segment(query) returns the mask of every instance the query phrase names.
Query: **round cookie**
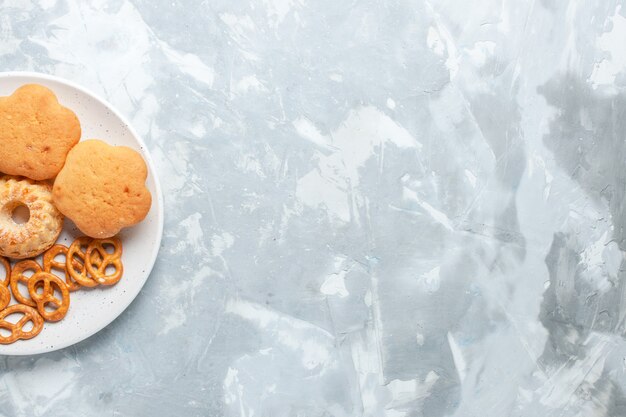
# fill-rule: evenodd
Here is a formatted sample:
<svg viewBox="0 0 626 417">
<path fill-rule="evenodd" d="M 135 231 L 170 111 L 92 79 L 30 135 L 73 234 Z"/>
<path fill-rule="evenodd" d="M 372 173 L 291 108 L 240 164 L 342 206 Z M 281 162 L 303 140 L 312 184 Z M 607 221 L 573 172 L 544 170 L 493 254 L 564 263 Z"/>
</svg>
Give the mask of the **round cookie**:
<svg viewBox="0 0 626 417">
<path fill-rule="evenodd" d="M 94 238 L 105 238 L 113 236 L 122 228 L 136 224 L 145 218 L 151 206 L 151 195 L 145 184 L 147 176 L 147 167 L 141 155 L 130 148 L 122 146 L 111 146 L 99 140 L 92 139 L 81 142 L 70 151 L 63 168 L 58 174 L 53 187 L 53 200 L 57 208 L 66 216 L 73 221 L 84 234 Z"/>
<path fill-rule="evenodd" d="M 52 203 L 51 186 L 45 182 L 38 182 L 17 177 L 5 176 L 0 179 L 0 255 L 11 258 L 20 259 L 36 256 L 53 245 L 61 232 L 63 224 L 63 216 Z M 25 223 L 19 224 L 13 220 L 13 211 L 20 206 L 24 206 L 28 209 L 29 217 Z"/>
<path fill-rule="evenodd" d="M 28 84 L 19 88 L 10 96 L 0 98 L 0 153 L 0 171 L 7 174 L 24 176 L 32 179 L 39 180 L 53 178 L 62 168 L 68 152 L 80 140 L 81 130 L 79 120 L 73 112 L 59 104 L 53 92 L 47 88 L 36 84 Z"/>
</svg>

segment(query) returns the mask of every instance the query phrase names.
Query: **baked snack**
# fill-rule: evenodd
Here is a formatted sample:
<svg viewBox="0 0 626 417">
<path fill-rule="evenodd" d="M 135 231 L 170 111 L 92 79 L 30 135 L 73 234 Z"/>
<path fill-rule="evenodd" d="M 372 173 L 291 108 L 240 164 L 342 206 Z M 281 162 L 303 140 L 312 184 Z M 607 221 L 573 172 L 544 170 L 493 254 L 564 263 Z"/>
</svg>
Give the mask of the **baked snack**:
<svg viewBox="0 0 626 417">
<path fill-rule="evenodd" d="M 39 314 L 47 321 L 58 321 L 65 317 L 70 305 L 70 298 L 69 291 L 64 281 L 52 273 L 46 272 L 37 272 L 28 281 L 28 290 L 30 297 L 36 304 Z M 61 299 L 55 297 L 54 292 L 56 288 L 61 295 Z M 41 293 L 36 290 L 43 286 L 43 290 Z"/>
<path fill-rule="evenodd" d="M 9 289 L 3 285 L 0 285 L 0 310 L 6 308 L 9 304 L 11 300 L 11 293 Z"/>
<path fill-rule="evenodd" d="M 53 178 L 62 168 L 69 150 L 79 141 L 81 134 L 80 122 L 74 113 L 60 104 L 52 91 L 45 87 L 35 84 L 28 84 L 19 88 L 10 96 L 0 98 L 0 162 L 0 172 L 13 175 L 19 175 L 38 180 Z"/>
<path fill-rule="evenodd" d="M 5 271 L 5 277 L 3 281 L 0 281 L 0 285 L 5 285 L 3 286 L 8 287 L 10 282 L 11 270 L 11 266 L 10 262 L 7 258 L 3 257 L 0 257 L 0 264 L 1 262 Z"/>
<path fill-rule="evenodd" d="M 111 146 L 99 140 L 80 141 L 68 154 L 65 165 L 56 178 L 53 189 L 53 201 L 57 208 L 66 216 L 73 221 L 84 234 L 94 238 L 107 238 L 116 235 L 122 228 L 136 224 L 145 218 L 151 206 L 151 195 L 145 184 L 147 176 L 147 167 L 141 155 L 130 148 L 122 146 Z"/>
<path fill-rule="evenodd" d="M 122 244 L 120 238 L 114 237 L 113 238 L 95 239 L 91 242 L 87 248 L 85 255 L 85 264 L 88 274 L 98 283 L 102 285 L 114 285 L 120 280 L 123 274 L 123 265 L 121 260 L 122 252 Z M 105 245 L 112 247 L 113 251 L 110 253 L 106 250 Z M 106 273 L 109 268 L 114 270 L 110 273 Z"/>
<path fill-rule="evenodd" d="M 54 93 L 42 85 L 30 84 L 19 88 L 10 96 L 0 98 L 0 262 L 4 269 L 4 278 L 0 278 L 0 345 L 33 338 L 43 330 L 44 321 L 55 322 L 63 319 L 69 311 L 70 293 L 84 287 L 116 284 L 123 275 L 122 242 L 116 235 L 122 228 L 141 222 L 149 212 L 152 198 L 145 184 L 148 172 L 145 162 L 139 153 L 130 148 L 110 146 L 100 140 L 89 140 L 79 144 L 81 129 L 78 119 L 72 111 L 60 105 Z M 86 235 L 77 239 L 68 247 L 55 243 L 62 230 L 65 212 Z M 43 253 L 43 269 L 35 259 L 28 259 Z M 5 318 L 15 314 L 23 315 L 17 322 Z M 54 186 L 40 181 L 56 178 Z M 12 267 L 9 258 L 22 259 Z M 19 220 L 21 210 L 26 212 L 26 219 Z M 13 299 L 20 304 L 9 305 Z"/>
<path fill-rule="evenodd" d="M 93 279 L 88 273 L 87 268 L 87 263 L 91 261 L 98 263 L 97 259 L 90 260 L 86 256 L 86 251 L 92 241 L 92 239 L 86 236 L 78 237 L 69 247 L 66 257 L 66 269 L 72 279 L 83 287 L 94 287 L 98 285 L 98 282 Z"/>
<path fill-rule="evenodd" d="M 43 269 L 35 259 L 20 260 L 11 269 L 10 264 L 6 267 L 10 274 L 9 288 L 0 280 L 0 329 L 4 329 L 9 335 L 0 334 L 0 344 L 9 344 L 21 339 L 30 339 L 42 331 L 44 321 L 54 322 L 62 320 L 67 314 L 70 306 L 70 292 L 81 287 L 77 282 L 72 280 L 72 274 L 88 287 L 100 285 L 115 285 L 123 275 L 122 252 L 122 241 L 117 237 L 101 239 L 94 239 L 84 236 L 74 240 L 69 248 L 59 244 L 53 246 L 43 254 Z M 4 319 L 7 315 L 18 313 L 25 315 L 15 324 Z M 50 272 L 54 269 L 64 271 L 66 281 Z M 23 331 L 24 326 L 30 321 L 33 325 L 30 331 Z M 18 304 L 9 306 L 11 299 L 11 292 Z M 20 285 L 27 286 L 27 294 L 20 292 Z M 66 258 L 61 262 L 54 258 L 60 254 Z M 8 264 L 8 260 L 0 256 L 0 262 Z M 27 271 L 33 272 L 30 276 L 25 275 Z"/>
<path fill-rule="evenodd" d="M 0 256 L 4 256 L 17 259 L 21 259 L 36 256 L 53 245 L 61 232 L 63 224 L 63 216 L 52 203 L 52 188 L 49 184 L 8 176 L 0 178 Z M 30 216 L 26 223 L 18 224 L 12 218 L 14 210 L 20 206 L 24 206 L 29 210 Z"/>
<path fill-rule="evenodd" d="M 55 244 L 43 254 L 43 271 L 51 273 L 54 270 L 61 271 L 64 275 L 66 284 L 70 292 L 80 289 L 80 284 L 73 280 L 67 269 L 67 259 L 68 247 L 61 244 Z M 57 261 L 55 258 L 60 255 L 65 258 L 61 261 Z M 76 265 L 81 266 L 74 258 L 71 262 Z"/>
<path fill-rule="evenodd" d="M 19 285 L 21 283 L 27 286 L 28 282 L 31 277 L 24 274 L 27 271 L 32 271 L 33 275 L 42 271 L 41 267 L 35 260 L 29 259 L 27 260 L 23 260 L 15 264 L 11 273 L 10 286 L 14 298 L 20 303 L 28 306 L 35 307 L 36 303 L 31 299 L 28 293 L 25 295 L 20 292 Z"/>
<path fill-rule="evenodd" d="M 41 332 L 43 328 L 44 321 L 36 309 L 22 304 L 16 304 L 8 307 L 1 311 L 0 312 L 0 328 L 8 331 L 10 335 L 6 336 L 0 335 L 0 344 L 10 344 L 20 339 L 25 340 L 33 338 Z M 15 313 L 21 313 L 23 315 L 17 323 L 13 323 L 4 319 L 7 317 Z M 28 322 L 32 322 L 32 329 L 25 331 L 24 328 Z"/>
</svg>

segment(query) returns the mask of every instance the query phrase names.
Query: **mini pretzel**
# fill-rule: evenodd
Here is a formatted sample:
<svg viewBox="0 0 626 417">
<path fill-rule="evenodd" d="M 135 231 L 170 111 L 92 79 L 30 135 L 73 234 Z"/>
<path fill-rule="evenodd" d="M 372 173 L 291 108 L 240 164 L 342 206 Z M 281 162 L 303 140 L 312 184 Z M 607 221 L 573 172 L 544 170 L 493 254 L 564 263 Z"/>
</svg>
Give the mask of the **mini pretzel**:
<svg viewBox="0 0 626 417">
<path fill-rule="evenodd" d="M 20 339 L 26 340 L 34 337 L 42 331 L 44 320 L 34 308 L 20 304 L 16 304 L 11 306 L 10 306 L 0 312 L 0 328 L 8 330 L 11 334 L 8 336 L 4 336 L 0 335 L 0 344 L 10 344 Z M 24 315 L 16 324 L 4 320 L 7 316 L 14 313 L 23 313 Z M 33 324 L 33 328 L 29 331 L 23 331 L 22 329 L 30 320 Z"/>
<path fill-rule="evenodd" d="M 76 239 L 70 246 L 66 255 L 66 269 L 69 273 L 72 279 L 81 285 L 87 287 L 94 287 L 98 285 L 98 283 L 88 275 L 87 268 L 86 253 L 82 251 L 82 246 L 87 246 L 91 243 L 92 239 L 86 236 L 84 236 Z M 94 258 L 93 262 L 97 262 L 97 258 Z M 76 258 L 76 257 L 80 259 L 80 263 Z"/>
<path fill-rule="evenodd" d="M 120 239 L 116 237 L 101 239 L 94 239 L 88 246 L 85 256 L 87 260 L 86 265 L 88 273 L 101 285 L 112 285 L 118 282 L 121 278 L 123 274 L 123 265 L 121 260 L 122 252 L 122 245 Z M 110 254 L 103 247 L 108 244 L 114 246 L 114 252 Z M 110 275 L 106 275 L 106 268 L 109 266 L 115 266 L 115 271 Z"/>
<path fill-rule="evenodd" d="M 70 292 L 80 289 L 80 284 L 73 280 L 66 266 L 67 260 L 68 247 L 60 244 L 56 244 L 47 250 L 43 256 L 43 269 L 45 272 L 49 272 L 53 269 L 64 272 L 65 282 Z M 76 259 L 72 259 L 73 264 L 76 269 L 82 268 L 82 266 Z M 54 260 L 57 255 L 63 255 L 67 259 L 61 262 Z"/>
<path fill-rule="evenodd" d="M 28 289 L 31 299 L 36 303 L 39 314 L 47 321 L 58 321 L 65 317 L 70 305 L 70 298 L 69 291 L 64 281 L 52 273 L 46 272 L 38 272 L 31 277 L 28 281 Z M 54 286 L 61 292 L 62 299 L 60 300 L 54 296 Z M 49 304 L 55 305 L 56 309 L 52 311 L 48 311 L 44 308 Z M 37 292 L 37 288 L 43 286 L 43 291 L 41 294 Z"/>
<path fill-rule="evenodd" d="M 10 283 L 11 269 L 10 263 L 8 259 L 0 256 L 0 261 L 4 267 L 5 271 L 5 279 L 0 284 L 1 284 L 8 288 Z"/>
<path fill-rule="evenodd" d="M 28 281 L 31 278 L 26 276 L 23 273 L 28 270 L 31 270 L 35 273 L 41 272 L 42 270 L 38 263 L 33 260 L 24 260 L 15 264 L 15 265 L 11 273 L 10 285 L 13 295 L 18 302 L 32 307 L 36 306 L 35 302 L 28 297 L 24 296 L 19 292 L 18 283 L 22 282 L 27 285 Z"/>
<path fill-rule="evenodd" d="M 3 285 L 0 285 L 0 310 L 6 308 L 9 304 L 11 300 L 11 294 L 9 289 Z"/>
</svg>

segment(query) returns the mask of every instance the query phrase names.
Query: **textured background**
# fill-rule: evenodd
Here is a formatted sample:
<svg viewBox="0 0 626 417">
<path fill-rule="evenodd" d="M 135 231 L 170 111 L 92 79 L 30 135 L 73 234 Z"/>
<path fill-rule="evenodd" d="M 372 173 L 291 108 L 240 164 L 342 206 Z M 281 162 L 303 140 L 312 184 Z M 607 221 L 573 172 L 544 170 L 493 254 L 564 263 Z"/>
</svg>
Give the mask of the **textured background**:
<svg viewBox="0 0 626 417">
<path fill-rule="evenodd" d="M 625 271 L 626 113 L 626 5 L 624 1 L 489 0 L 399 1 L 367 0 L 237 0 L 189 1 L 120 0 L 87 2 L 0 0 L 0 70 L 34 70 L 65 77 L 100 93 L 131 119 L 153 154 L 165 192 L 166 222 L 161 255 L 141 295 L 117 321 L 85 342 L 49 355 L 0 358 L 0 416 L 191 416 L 585 417 L 626 415 Z"/>
</svg>

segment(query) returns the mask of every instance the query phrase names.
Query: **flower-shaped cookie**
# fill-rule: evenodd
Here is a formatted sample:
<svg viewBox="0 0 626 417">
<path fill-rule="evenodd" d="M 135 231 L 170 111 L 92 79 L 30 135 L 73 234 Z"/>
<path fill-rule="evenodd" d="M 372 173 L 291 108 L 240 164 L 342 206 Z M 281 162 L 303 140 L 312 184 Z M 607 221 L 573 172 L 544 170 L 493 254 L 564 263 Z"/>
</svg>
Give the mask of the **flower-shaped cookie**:
<svg viewBox="0 0 626 417">
<path fill-rule="evenodd" d="M 53 188 L 53 200 L 57 208 L 66 216 L 73 221 L 82 232 L 91 237 L 98 238 L 105 238 L 113 236 L 122 228 L 136 224 L 145 218 L 151 206 L 151 195 L 145 184 L 147 176 L 147 167 L 141 155 L 128 147 L 120 146 L 111 146 L 99 140 L 92 139 L 80 142 L 68 154 L 65 165 L 56 178 Z"/>
<path fill-rule="evenodd" d="M 19 88 L 10 96 L 0 98 L 0 167 L 0 171 L 7 174 L 24 176 L 32 179 L 39 180 L 53 178 L 62 168 L 69 150 L 80 140 L 81 130 L 79 121 L 73 112 L 59 104 L 54 93 L 47 88 L 36 84 L 28 84 Z"/>
</svg>

